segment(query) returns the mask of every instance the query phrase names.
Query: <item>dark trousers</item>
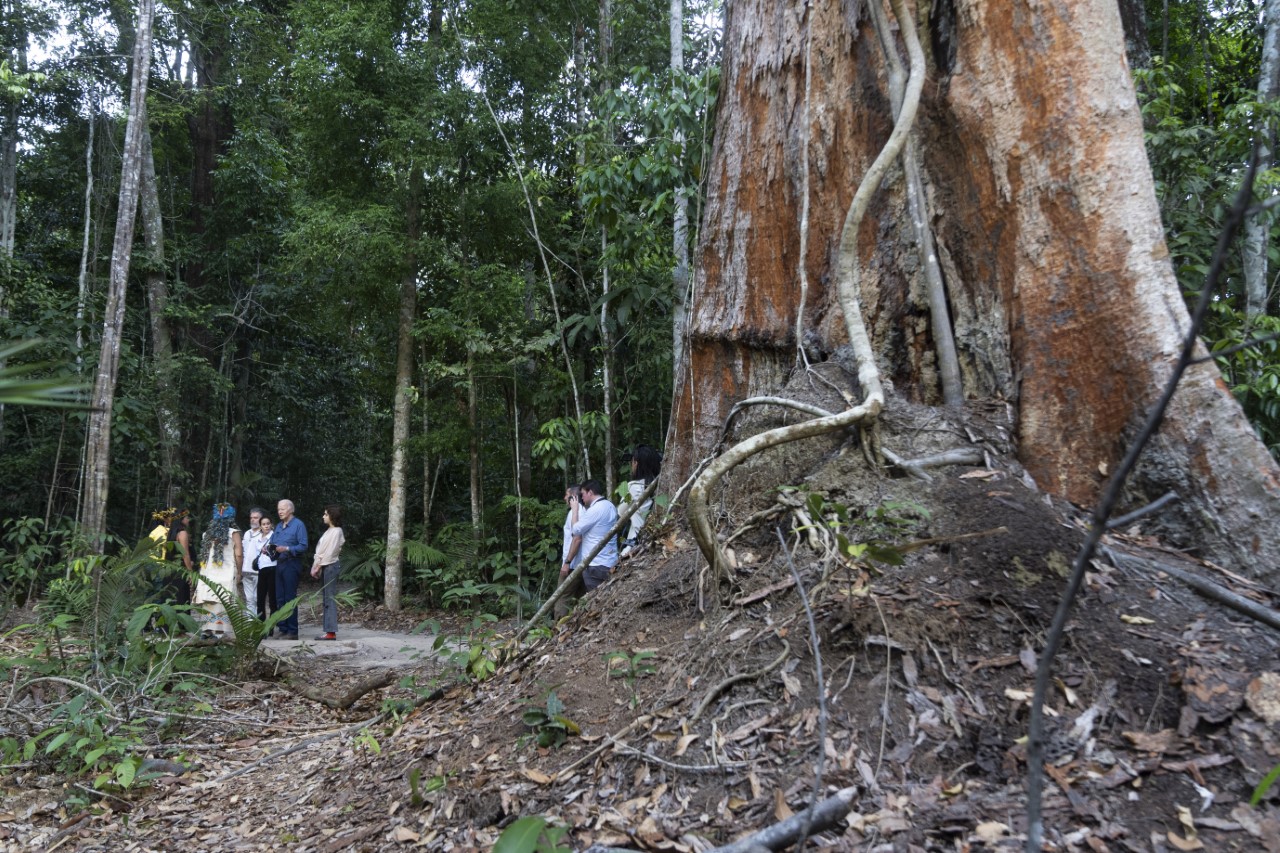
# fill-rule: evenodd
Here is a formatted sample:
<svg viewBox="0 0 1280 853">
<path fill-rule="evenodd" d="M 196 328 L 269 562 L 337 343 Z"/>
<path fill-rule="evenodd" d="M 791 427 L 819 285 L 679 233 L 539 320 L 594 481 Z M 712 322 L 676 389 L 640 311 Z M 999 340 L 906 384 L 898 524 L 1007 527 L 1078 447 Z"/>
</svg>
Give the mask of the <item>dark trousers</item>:
<svg viewBox="0 0 1280 853">
<path fill-rule="evenodd" d="M 298 559 L 282 560 L 277 564 L 275 586 L 277 602 L 280 607 L 284 607 L 290 602 L 296 600 L 301 570 L 301 564 Z M 296 608 L 276 625 L 283 634 L 298 634 L 298 614 Z"/>
<path fill-rule="evenodd" d="M 278 603 L 275 580 L 275 566 L 270 566 L 260 567 L 255 605 L 258 618 L 265 621 L 270 615 L 278 609 Z"/>
</svg>

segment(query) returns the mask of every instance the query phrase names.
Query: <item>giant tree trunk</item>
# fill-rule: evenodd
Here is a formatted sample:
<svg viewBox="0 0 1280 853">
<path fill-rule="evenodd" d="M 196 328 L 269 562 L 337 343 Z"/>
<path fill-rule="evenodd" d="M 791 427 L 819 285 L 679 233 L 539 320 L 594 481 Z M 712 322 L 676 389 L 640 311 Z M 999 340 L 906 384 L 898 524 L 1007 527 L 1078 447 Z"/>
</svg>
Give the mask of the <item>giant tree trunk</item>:
<svg viewBox="0 0 1280 853">
<path fill-rule="evenodd" d="M 132 80 L 123 154 L 122 175 L 100 354 L 91 401 L 92 405 L 88 426 L 85 482 L 83 488 L 81 518 L 88 546 L 94 553 L 101 553 L 105 544 L 106 508 L 108 495 L 112 412 L 121 351 L 126 288 L 131 258 L 142 168 L 143 126 L 146 118 L 145 101 L 151 56 L 153 0 L 139 0 L 137 33 L 133 55 Z"/>
<path fill-rule="evenodd" d="M 1082 0 L 1020 8 L 1016 16 L 995 0 L 955 0 L 953 28 L 931 34 L 934 49 L 917 128 L 938 251 L 947 282 L 966 394 L 1015 403 L 1019 458 L 1042 489 L 1088 505 L 1168 374 L 1189 319 L 1168 260 L 1115 0 Z M 806 25 L 812 25 L 808 270 L 810 286 L 803 325 L 806 347 L 830 353 L 847 342 L 832 280 L 843 215 L 863 173 L 889 135 L 890 113 L 883 62 L 864 11 L 830 1 L 803 7 L 771 0 L 738 0 L 727 11 L 722 88 L 691 320 L 689 370 L 681 372 L 669 440 L 668 468 L 681 479 L 714 445 L 729 407 L 746 396 L 778 388 L 794 360 L 799 236 L 801 108 Z M 1179 488 L 1185 521 L 1199 526 L 1199 541 L 1211 555 L 1261 574 L 1280 564 L 1280 480 L 1278 471 L 1210 364 L 1202 364 L 1185 379 L 1142 476 L 1148 489 Z M 901 178 L 891 173 L 859 230 L 863 308 L 881 368 L 901 394 L 931 403 L 939 400 L 924 290 L 909 240 Z"/>
</svg>

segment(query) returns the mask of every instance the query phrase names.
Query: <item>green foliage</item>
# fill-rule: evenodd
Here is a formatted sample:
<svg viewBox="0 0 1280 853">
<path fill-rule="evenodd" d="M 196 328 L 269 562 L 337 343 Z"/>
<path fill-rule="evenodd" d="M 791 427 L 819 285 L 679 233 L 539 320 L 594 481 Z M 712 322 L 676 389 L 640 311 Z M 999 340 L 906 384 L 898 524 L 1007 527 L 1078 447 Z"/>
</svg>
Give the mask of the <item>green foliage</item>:
<svg viewBox="0 0 1280 853">
<path fill-rule="evenodd" d="M 493 848 L 493 853 L 570 853 L 572 847 L 562 843 L 567 833 L 567 828 L 553 824 L 542 816 L 527 816 L 519 819 L 505 829 Z"/>
<path fill-rule="evenodd" d="M 75 408 L 83 407 L 88 386 L 76 377 L 60 372 L 48 375 L 58 368 L 44 363 L 25 363 L 13 360 L 42 343 L 37 339 L 0 344 L 0 404 L 18 406 L 70 407 Z"/>
<path fill-rule="evenodd" d="M 1280 764 L 1277 764 L 1259 783 L 1255 788 L 1250 797 L 1249 804 L 1254 807 L 1258 806 L 1268 794 L 1273 785 L 1280 779 Z"/>
<path fill-rule="evenodd" d="M 296 598 L 281 605 L 265 620 L 258 619 L 253 608 L 242 601 L 237 593 L 195 572 L 189 574 L 189 580 L 193 585 L 197 580 L 210 589 L 223 607 L 234 633 L 233 647 L 236 666 L 242 669 L 252 662 L 262 641 L 277 624 L 295 611 L 302 599 Z"/>
<path fill-rule="evenodd" d="M 629 654 L 625 651 L 617 650 L 605 654 L 607 673 L 606 678 L 623 678 L 631 694 L 631 707 L 635 708 L 639 702 L 635 684 L 639 678 L 650 676 L 656 673 L 656 667 L 650 661 L 656 654 L 650 650 L 642 650 Z"/>
<path fill-rule="evenodd" d="M 48 526 L 41 518 L 19 517 L 5 520 L 0 527 L 0 591 L 11 603 L 20 604 L 30 599 L 58 574 L 63 567 L 62 554 L 71 542 L 73 529 L 64 519 Z"/>
<path fill-rule="evenodd" d="M 873 561 L 888 565 L 902 565 L 904 561 L 903 553 L 894 545 L 930 516 L 927 509 L 913 501 L 887 501 L 868 508 L 860 515 L 841 503 L 829 500 L 820 493 L 785 486 L 784 491 L 796 491 L 804 496 L 804 507 L 815 526 L 820 526 L 831 533 L 841 558 L 857 562 Z"/>
<path fill-rule="evenodd" d="M 1191 60 L 1178 63 L 1157 57 L 1150 69 L 1135 71 L 1146 129 L 1146 142 L 1174 271 L 1189 303 L 1198 298 L 1230 205 L 1239 188 L 1257 134 L 1280 130 L 1280 102 L 1260 102 L 1257 95 L 1257 35 L 1247 12 L 1225 3 L 1220 17 L 1182 21 L 1182 29 L 1172 28 L 1170 52 Z M 1276 384 L 1280 369 L 1280 353 L 1272 342 L 1219 358 L 1217 363 L 1249 418 L 1274 455 L 1280 454 L 1280 398 Z M 1277 291 L 1272 287 L 1266 316 L 1250 319 L 1245 316 L 1244 278 L 1240 252 L 1226 254 L 1221 294 L 1214 302 L 1201 335 L 1211 351 L 1220 351 L 1280 328 L 1273 319 L 1280 309 Z M 1270 231 L 1269 264 L 1272 279 L 1280 264 L 1280 235 L 1276 231 L 1277 211 L 1273 209 L 1260 214 Z M 1254 184 L 1258 200 L 1270 199 L 1280 187 L 1280 168 L 1262 169 Z M 1188 31 L 1201 35 L 1186 42 Z"/>
<path fill-rule="evenodd" d="M 409 771 L 410 797 L 411 806 L 420 807 L 425 803 L 425 796 L 436 791 L 443 790 L 447 784 L 447 777 L 443 775 L 432 776 L 423 783 L 421 768 L 415 767 Z"/>
<path fill-rule="evenodd" d="M 1218 357 L 1217 363 L 1236 398 L 1272 453 L 1280 459 L 1280 342 L 1273 338 Z M 1280 318 L 1267 315 L 1255 317 L 1251 323 L 1241 312 L 1220 303 L 1214 303 L 1212 310 L 1219 336 L 1212 344 L 1213 351 L 1218 352 L 1243 345 L 1248 341 L 1280 334 Z"/>
<path fill-rule="evenodd" d="M 544 748 L 552 748 L 561 746 L 570 735 L 580 735 L 580 726 L 564 714 L 565 707 L 553 687 L 540 699 L 527 699 L 521 701 L 527 706 L 522 715 L 522 722 L 533 731 L 538 746 Z"/>
<path fill-rule="evenodd" d="M 0 659 L 0 677 L 15 684 L 15 695 L 20 695 L 40 681 L 60 692 L 10 730 L 15 733 L 0 740 L 5 762 L 28 761 L 57 772 L 91 776 L 94 787 L 130 788 L 149 781 L 142 759 L 165 729 L 154 722 L 176 709 L 189 713 L 193 705 L 189 696 L 198 686 L 187 673 L 217 661 L 207 650 L 194 648 L 181 635 L 196 628 L 187 608 L 146 600 L 155 594 L 154 582 L 165 567 L 154 560 L 153 542 L 147 540 L 115 557 L 71 561 L 68 575 L 55 580 L 40 607 L 40 623 L 14 629 L 29 632 L 37 639 L 31 655 Z"/>
<path fill-rule="evenodd" d="M 481 614 L 473 620 L 471 632 L 466 638 L 439 634 L 433 644 L 433 651 L 440 653 L 448 652 L 450 661 L 459 671 L 460 676 L 471 681 L 483 681 L 493 675 L 496 670 L 503 645 L 502 639 L 492 625 L 498 618 L 490 614 Z"/>
</svg>

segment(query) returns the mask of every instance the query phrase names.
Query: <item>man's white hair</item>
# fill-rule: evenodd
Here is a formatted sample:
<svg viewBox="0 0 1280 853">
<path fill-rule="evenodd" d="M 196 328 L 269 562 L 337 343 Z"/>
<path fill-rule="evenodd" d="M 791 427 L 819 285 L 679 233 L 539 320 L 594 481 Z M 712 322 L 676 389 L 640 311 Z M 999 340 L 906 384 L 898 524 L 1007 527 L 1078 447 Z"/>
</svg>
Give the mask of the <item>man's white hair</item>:
<svg viewBox="0 0 1280 853">
<path fill-rule="evenodd" d="M 287 499 L 281 499 L 278 503 L 278 507 L 281 505 L 287 505 L 290 513 L 296 513 L 296 508 L 294 504 L 291 500 Z"/>
</svg>

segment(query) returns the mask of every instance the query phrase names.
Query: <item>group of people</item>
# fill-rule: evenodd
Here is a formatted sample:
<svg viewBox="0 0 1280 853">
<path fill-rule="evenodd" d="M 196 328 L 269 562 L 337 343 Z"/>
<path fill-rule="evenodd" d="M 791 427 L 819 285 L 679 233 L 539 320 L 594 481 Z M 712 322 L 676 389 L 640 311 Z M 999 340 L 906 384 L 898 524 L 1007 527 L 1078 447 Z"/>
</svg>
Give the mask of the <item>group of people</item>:
<svg viewBox="0 0 1280 853">
<path fill-rule="evenodd" d="M 580 484 L 567 487 L 564 496 L 567 512 L 563 528 L 562 563 L 560 569 L 561 582 L 571 575 L 584 558 L 592 558 L 566 596 L 561 598 L 556 607 L 557 619 L 567 613 L 569 600 L 599 587 L 615 571 L 619 561 L 632 555 L 638 545 L 638 538 L 653 504 L 651 496 L 638 506 L 630 517 L 630 525 L 623 549 L 619 550 L 615 537 L 609 535 L 619 520 L 618 508 L 610 501 L 600 480 L 590 479 Z M 630 455 L 631 478 L 628 484 L 628 500 L 638 502 L 651 482 L 659 475 L 662 458 L 657 450 L 647 445 L 638 445 Z"/>
<path fill-rule="evenodd" d="M 248 529 L 243 533 L 236 525 L 236 508 L 226 503 L 216 503 L 199 552 L 204 558 L 197 565 L 190 537 L 190 513 L 170 508 L 154 515 L 164 526 L 152 532 L 152 538 L 165 544 L 166 559 L 185 568 L 188 573 L 200 572 L 194 590 L 179 573 L 168 573 L 159 592 L 165 599 L 177 603 L 198 605 L 204 614 L 202 633 L 216 638 L 234 634 L 221 600 L 211 584 L 240 597 L 263 620 L 295 600 L 309 542 L 306 527 L 296 516 L 294 502 L 284 498 L 277 503 L 278 522 L 258 506 L 250 509 Z M 310 575 L 322 581 L 322 632 L 315 640 L 336 641 L 337 621 L 336 584 L 341 571 L 340 554 L 346 539 L 342 527 L 342 507 L 333 504 L 325 506 L 323 517 L 326 528 L 315 549 Z M 271 633 L 285 640 L 298 640 L 298 615 L 295 607 L 279 620 Z"/>
</svg>

